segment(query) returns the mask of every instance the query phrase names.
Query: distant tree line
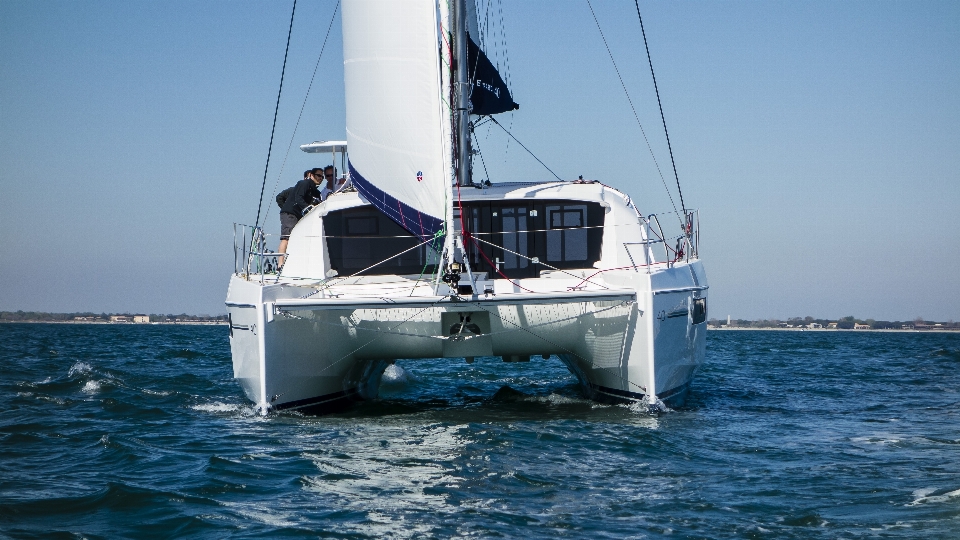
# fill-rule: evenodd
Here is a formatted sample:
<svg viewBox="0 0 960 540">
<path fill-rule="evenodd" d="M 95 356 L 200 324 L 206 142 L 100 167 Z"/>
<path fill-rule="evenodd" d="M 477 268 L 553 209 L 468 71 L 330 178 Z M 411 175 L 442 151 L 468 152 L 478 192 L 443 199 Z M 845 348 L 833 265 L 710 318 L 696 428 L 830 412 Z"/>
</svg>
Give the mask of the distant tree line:
<svg viewBox="0 0 960 540">
<path fill-rule="evenodd" d="M 135 315 L 143 314 L 119 313 L 94 313 L 90 312 L 56 313 L 25 311 L 0 311 L 0 322 L 72 322 L 76 321 L 101 322 L 109 322 L 112 316 L 123 316 L 131 318 Z M 178 315 L 174 314 L 149 314 L 149 322 L 216 322 L 227 321 L 227 315 L 190 315 L 183 313 Z"/>
<path fill-rule="evenodd" d="M 945 329 L 960 330 L 960 324 L 952 320 L 939 322 L 924 320 L 921 316 L 911 321 L 888 321 L 871 319 L 860 319 L 853 316 L 848 316 L 837 319 L 819 319 L 809 316 L 805 317 L 793 317 L 785 320 L 771 319 L 752 320 L 740 319 L 731 319 L 728 327 L 743 328 L 824 328 L 853 329 L 866 326 L 870 329 L 914 329 L 918 330 L 937 329 Z M 713 318 L 708 321 L 708 325 L 714 327 L 727 327 L 727 320 Z"/>
</svg>

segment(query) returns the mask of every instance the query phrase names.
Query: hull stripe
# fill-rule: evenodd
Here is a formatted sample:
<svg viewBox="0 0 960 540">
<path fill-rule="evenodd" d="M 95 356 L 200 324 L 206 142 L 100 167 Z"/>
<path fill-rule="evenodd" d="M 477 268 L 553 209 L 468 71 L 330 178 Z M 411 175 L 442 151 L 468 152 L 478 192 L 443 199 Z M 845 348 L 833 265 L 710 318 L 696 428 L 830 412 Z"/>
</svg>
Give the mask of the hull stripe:
<svg viewBox="0 0 960 540">
<path fill-rule="evenodd" d="M 632 400 L 642 400 L 647 398 L 645 394 L 616 389 L 590 383 L 590 387 L 595 391 L 609 395 Z M 676 396 L 685 392 L 689 389 L 690 382 L 683 384 L 668 391 L 658 394 L 657 397 L 663 401 L 667 401 Z"/>
<path fill-rule="evenodd" d="M 322 404 L 344 399 L 349 399 L 353 397 L 358 393 L 356 389 L 351 389 L 347 391 L 342 391 L 315 397 L 302 399 L 279 404 L 273 406 L 274 410 L 294 409 Z"/>
</svg>

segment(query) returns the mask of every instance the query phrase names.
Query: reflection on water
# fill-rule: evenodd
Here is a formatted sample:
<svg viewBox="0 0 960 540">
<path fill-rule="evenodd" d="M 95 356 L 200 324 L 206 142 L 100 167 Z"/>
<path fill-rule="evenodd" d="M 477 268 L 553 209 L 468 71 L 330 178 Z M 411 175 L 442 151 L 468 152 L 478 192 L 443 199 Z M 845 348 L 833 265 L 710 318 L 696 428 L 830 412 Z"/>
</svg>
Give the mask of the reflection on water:
<svg viewBox="0 0 960 540">
<path fill-rule="evenodd" d="M 960 335 L 743 332 L 710 334 L 707 362 L 685 407 L 650 415 L 643 406 L 602 405 L 583 399 L 573 378 L 557 360 L 505 364 L 494 359 L 406 361 L 390 367 L 382 379 L 381 398 L 332 416 L 308 417 L 294 412 L 257 416 L 233 380 L 225 328 L 125 327 L 69 325 L 0 325 L 0 388 L 8 397 L 0 410 L 0 536 L 54 536 L 170 536 L 347 537 L 709 537 L 839 538 L 846 537 L 952 538 L 960 525 L 960 420 L 960 371 L 956 370 Z"/>
</svg>

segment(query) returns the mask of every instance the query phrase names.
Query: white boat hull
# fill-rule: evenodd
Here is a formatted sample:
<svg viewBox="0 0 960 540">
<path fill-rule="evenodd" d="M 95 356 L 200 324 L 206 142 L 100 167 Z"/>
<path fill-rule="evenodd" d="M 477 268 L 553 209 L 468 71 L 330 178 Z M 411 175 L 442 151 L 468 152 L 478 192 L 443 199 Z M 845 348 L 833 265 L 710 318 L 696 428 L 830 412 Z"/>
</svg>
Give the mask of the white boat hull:
<svg viewBox="0 0 960 540">
<path fill-rule="evenodd" d="M 578 379 L 585 395 L 595 400 L 632 400 L 672 405 L 681 404 L 705 352 L 705 312 L 695 321 L 693 302 L 706 298 L 706 280 L 699 261 L 660 270 L 652 274 L 631 270 L 604 273 L 601 289 L 535 293 L 510 291 L 453 300 L 450 296 L 416 296 L 383 294 L 389 287 L 373 285 L 381 293 L 370 295 L 371 284 L 358 284 L 354 296 L 348 287 L 340 287 L 336 296 L 308 295 L 311 289 L 279 284 L 264 284 L 235 275 L 231 281 L 227 301 L 230 318 L 234 374 L 246 394 L 262 411 L 288 409 L 319 413 L 335 410 L 353 401 L 376 398 L 382 371 L 395 360 L 426 358 L 502 357 L 506 361 L 526 361 L 533 357 L 558 357 Z M 533 289 L 538 281 L 562 286 L 560 279 L 522 280 L 521 285 Z"/>
</svg>

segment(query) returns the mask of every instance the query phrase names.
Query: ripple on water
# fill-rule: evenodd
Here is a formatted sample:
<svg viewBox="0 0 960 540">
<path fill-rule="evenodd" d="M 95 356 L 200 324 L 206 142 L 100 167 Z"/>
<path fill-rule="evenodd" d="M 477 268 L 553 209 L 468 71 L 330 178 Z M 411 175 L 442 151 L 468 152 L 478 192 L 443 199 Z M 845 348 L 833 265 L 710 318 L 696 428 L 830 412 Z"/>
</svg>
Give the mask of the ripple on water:
<svg viewBox="0 0 960 540">
<path fill-rule="evenodd" d="M 473 364 L 436 360 L 398 362 L 383 373 L 382 398 L 324 418 L 292 413 L 257 416 L 232 377 L 227 329 L 220 327 L 160 327 L 56 325 L 0 325 L 0 388 L 10 396 L 0 417 L 0 535 L 23 537 L 63 534 L 91 537 L 170 535 L 218 538 L 226 536 L 315 536 L 322 530 L 346 537 L 560 537 L 953 538 L 960 522 L 960 487 L 949 479 L 960 478 L 956 355 L 960 336 L 832 333 L 709 333 L 707 359 L 686 406 L 652 412 L 643 405 L 602 405 L 582 398 L 574 379 L 557 360 L 514 363 L 479 357 Z"/>
</svg>

